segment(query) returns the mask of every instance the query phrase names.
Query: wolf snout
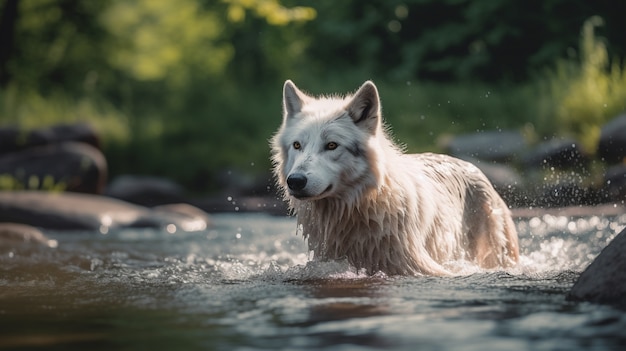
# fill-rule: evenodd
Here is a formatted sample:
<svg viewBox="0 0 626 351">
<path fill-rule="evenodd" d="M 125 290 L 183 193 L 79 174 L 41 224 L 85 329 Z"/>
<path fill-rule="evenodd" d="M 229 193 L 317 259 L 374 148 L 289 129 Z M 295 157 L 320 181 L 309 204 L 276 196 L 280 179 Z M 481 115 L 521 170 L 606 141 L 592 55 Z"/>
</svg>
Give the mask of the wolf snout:
<svg viewBox="0 0 626 351">
<path fill-rule="evenodd" d="M 303 190 L 307 183 L 307 177 L 303 174 L 299 173 L 295 173 L 290 175 L 289 175 L 287 179 L 287 184 L 289 188 L 290 189 L 296 191 Z"/>
</svg>

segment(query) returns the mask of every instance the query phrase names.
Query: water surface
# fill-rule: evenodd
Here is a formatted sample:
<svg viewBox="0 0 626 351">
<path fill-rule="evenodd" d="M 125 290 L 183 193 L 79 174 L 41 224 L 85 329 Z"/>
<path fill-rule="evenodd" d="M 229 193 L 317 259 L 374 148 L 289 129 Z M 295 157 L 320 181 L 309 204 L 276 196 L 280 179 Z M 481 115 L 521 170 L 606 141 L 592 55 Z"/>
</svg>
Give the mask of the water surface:
<svg viewBox="0 0 626 351">
<path fill-rule="evenodd" d="M 215 226 L 207 231 L 191 233 L 160 230 L 129 229 L 107 232 L 46 232 L 52 241 L 48 247 L 25 245 L 14 247 L 0 246 L 0 349 L 179 350 L 315 350 L 319 349 L 348 350 L 388 349 L 393 350 L 574 350 L 624 349 L 626 345 L 626 313 L 606 306 L 566 301 L 565 296 L 581 272 L 626 224 L 626 216 L 568 218 L 548 215 L 517 220 L 522 256 L 519 266 L 506 271 L 485 271 L 463 263 L 451 263 L 460 273 L 454 277 L 388 277 L 384 275 L 367 276 L 340 262 L 310 262 L 305 242 L 297 236 L 295 219 L 263 215 L 225 214 L 214 216 Z"/>
</svg>

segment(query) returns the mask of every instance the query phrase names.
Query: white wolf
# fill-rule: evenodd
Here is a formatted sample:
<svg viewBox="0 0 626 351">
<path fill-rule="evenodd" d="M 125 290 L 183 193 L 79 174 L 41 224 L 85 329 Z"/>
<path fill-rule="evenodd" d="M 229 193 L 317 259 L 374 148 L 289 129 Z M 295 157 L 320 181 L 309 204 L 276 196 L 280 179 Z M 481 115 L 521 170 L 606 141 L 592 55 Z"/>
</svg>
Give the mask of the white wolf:
<svg viewBox="0 0 626 351">
<path fill-rule="evenodd" d="M 381 271 L 390 275 L 447 275 L 452 273 L 444 264 L 460 260 L 472 261 L 484 268 L 508 267 L 516 264 L 519 254 L 517 233 L 508 208 L 482 172 L 470 163 L 444 155 L 430 154 L 405 154 L 392 142 L 383 126 L 379 96 L 376 86 L 370 81 L 365 82 L 354 95 L 313 98 L 301 91 L 288 79 L 283 87 L 283 119 L 281 127 L 271 140 L 274 173 L 286 199 L 297 215 L 298 226 L 317 259 L 347 259 L 350 264 L 371 274 Z"/>
</svg>

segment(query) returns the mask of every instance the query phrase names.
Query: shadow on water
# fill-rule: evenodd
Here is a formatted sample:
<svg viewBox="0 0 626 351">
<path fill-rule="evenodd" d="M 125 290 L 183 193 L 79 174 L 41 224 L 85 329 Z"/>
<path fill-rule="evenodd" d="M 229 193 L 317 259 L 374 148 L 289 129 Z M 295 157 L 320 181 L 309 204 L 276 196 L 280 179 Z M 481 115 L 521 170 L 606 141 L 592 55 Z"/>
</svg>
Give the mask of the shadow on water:
<svg viewBox="0 0 626 351">
<path fill-rule="evenodd" d="M 279 218 L 260 215 L 221 215 L 215 217 L 216 227 L 199 233 L 171 233 L 155 230 L 124 230 L 102 234 L 83 232 L 47 232 L 59 244 L 55 248 L 30 245 L 0 246 L 0 349 L 199 349 L 375 349 L 414 350 L 417 344 L 423 350 L 462 349 L 490 350 L 621 349 L 626 343 L 626 314 L 613 308 L 565 301 L 565 296 L 580 273 L 626 224 L 626 216 L 591 216 L 572 218 L 547 215 L 517 220 L 523 256 L 518 267 L 505 271 L 484 271 L 471 266 L 462 268 L 464 273 L 454 277 L 390 277 L 383 275 L 365 276 L 342 262 L 310 262 L 305 243 L 295 235 L 295 221 L 291 218 Z"/>
</svg>

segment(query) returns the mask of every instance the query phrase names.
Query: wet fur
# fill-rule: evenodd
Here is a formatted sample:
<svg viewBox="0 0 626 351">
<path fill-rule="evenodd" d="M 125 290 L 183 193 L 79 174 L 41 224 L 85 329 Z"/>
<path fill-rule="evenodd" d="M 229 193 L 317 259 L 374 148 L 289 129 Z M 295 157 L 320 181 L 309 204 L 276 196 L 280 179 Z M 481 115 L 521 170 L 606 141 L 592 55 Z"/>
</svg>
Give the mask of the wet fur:
<svg viewBox="0 0 626 351">
<path fill-rule="evenodd" d="M 509 210 L 482 172 L 470 163 L 444 155 L 430 154 L 405 154 L 392 142 L 383 126 L 378 92 L 374 84 L 368 81 L 353 95 L 342 97 L 312 97 L 299 90 L 290 80 L 283 87 L 283 123 L 271 141 L 272 157 L 277 183 L 297 217 L 298 225 L 317 259 L 346 259 L 357 268 L 364 268 L 371 274 L 380 271 L 390 275 L 447 275 L 453 273 L 445 267 L 445 263 L 460 260 L 472 261 L 485 268 L 508 267 L 518 261 L 518 237 Z M 306 178 L 306 184 L 301 190 L 294 178 Z"/>
</svg>

